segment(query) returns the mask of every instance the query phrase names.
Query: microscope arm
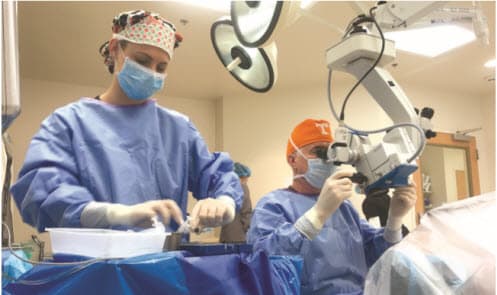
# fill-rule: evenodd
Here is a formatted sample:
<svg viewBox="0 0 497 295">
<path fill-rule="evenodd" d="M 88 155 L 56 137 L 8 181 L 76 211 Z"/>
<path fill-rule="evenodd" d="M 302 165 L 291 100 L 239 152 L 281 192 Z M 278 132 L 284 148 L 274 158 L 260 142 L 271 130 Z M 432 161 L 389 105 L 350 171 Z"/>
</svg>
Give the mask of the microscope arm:
<svg viewBox="0 0 497 295">
<path fill-rule="evenodd" d="M 376 66 L 363 80 L 361 83 L 375 100 L 392 120 L 394 124 L 401 123 L 408 123 L 419 124 L 419 118 L 415 111 L 415 109 L 403 91 L 387 70 Z M 355 76 L 358 80 L 371 66 L 373 61 L 366 59 L 359 59 L 347 66 L 346 71 Z M 408 128 L 406 129 L 413 144 L 417 147 L 420 143 L 420 135 L 418 131 L 413 128 Z"/>
</svg>

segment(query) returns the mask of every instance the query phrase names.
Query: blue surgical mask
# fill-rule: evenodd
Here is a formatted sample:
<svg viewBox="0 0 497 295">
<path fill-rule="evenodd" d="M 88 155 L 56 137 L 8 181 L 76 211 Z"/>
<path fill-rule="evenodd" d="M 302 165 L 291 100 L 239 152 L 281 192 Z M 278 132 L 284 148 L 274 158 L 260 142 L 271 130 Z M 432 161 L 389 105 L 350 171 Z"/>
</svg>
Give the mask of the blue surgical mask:
<svg viewBox="0 0 497 295">
<path fill-rule="evenodd" d="M 336 167 L 331 163 L 326 162 L 319 158 L 314 159 L 307 159 L 308 168 L 305 174 L 296 175 L 294 178 L 298 178 L 302 177 L 313 187 L 320 190 L 323 186 L 327 178 L 329 178 L 335 171 Z"/>
<path fill-rule="evenodd" d="M 136 100 L 143 100 L 149 98 L 155 93 L 163 88 L 165 77 L 165 75 L 151 70 L 141 65 L 126 56 L 121 70 L 117 76 L 119 84 L 126 95 L 130 98 Z"/>
<path fill-rule="evenodd" d="M 310 159 L 306 157 L 298 147 L 294 144 L 292 139 L 290 137 L 289 141 L 300 155 L 307 160 L 307 164 L 308 166 L 307 171 L 303 174 L 295 175 L 293 179 L 299 178 L 303 178 L 313 187 L 320 190 L 323 186 L 327 178 L 328 178 L 336 171 L 336 166 L 332 162 L 328 162 L 322 159 L 318 158 L 314 158 Z"/>
</svg>

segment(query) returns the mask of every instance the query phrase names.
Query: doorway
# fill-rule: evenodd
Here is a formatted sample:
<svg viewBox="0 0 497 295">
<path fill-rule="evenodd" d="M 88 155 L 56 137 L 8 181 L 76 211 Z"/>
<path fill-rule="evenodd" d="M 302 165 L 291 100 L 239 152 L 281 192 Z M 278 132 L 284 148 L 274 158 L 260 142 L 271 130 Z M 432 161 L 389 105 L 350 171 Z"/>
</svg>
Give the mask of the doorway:
<svg viewBox="0 0 497 295">
<path fill-rule="evenodd" d="M 445 204 L 470 197 L 480 194 L 480 188 L 478 168 L 478 158 L 475 138 L 469 136 L 462 140 L 455 140 L 453 134 L 447 133 L 437 132 L 437 136 L 428 140 L 424 152 L 418 160 L 418 169 L 414 174 L 414 180 L 417 186 L 416 221 L 419 224 L 420 217 L 427 211 Z"/>
</svg>

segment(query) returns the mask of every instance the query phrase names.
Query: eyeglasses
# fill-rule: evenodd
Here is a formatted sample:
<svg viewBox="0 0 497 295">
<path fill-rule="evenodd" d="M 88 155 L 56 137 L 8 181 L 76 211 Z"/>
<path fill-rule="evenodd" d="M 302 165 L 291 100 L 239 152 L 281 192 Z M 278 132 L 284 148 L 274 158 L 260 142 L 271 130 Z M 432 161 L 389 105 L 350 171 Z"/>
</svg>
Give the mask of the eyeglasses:
<svg viewBox="0 0 497 295">
<path fill-rule="evenodd" d="M 315 146 L 317 147 L 313 147 L 310 151 L 310 153 L 323 160 L 326 161 L 328 160 L 328 154 L 327 156 L 328 151 L 328 147 L 326 146 Z"/>
</svg>

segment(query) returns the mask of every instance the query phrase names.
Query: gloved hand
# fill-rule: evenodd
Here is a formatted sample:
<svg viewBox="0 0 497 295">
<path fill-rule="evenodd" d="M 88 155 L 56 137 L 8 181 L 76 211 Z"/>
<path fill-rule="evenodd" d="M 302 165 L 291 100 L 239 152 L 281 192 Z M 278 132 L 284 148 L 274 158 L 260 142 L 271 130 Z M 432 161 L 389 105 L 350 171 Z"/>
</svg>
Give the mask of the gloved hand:
<svg viewBox="0 0 497 295">
<path fill-rule="evenodd" d="M 191 218 L 191 228 L 197 231 L 205 227 L 215 227 L 224 225 L 229 223 L 233 221 L 235 216 L 235 205 L 234 201 L 231 197 L 225 196 L 221 196 L 215 199 L 213 198 L 208 198 L 200 200 L 196 203 L 192 211 Z"/>
<path fill-rule="evenodd" d="M 399 230 L 402 225 L 402 219 L 415 204 L 417 198 L 415 185 L 413 184 L 407 186 L 395 188 L 392 197 L 390 201 L 389 214 L 387 222 L 386 227 L 391 230 Z"/>
<path fill-rule="evenodd" d="M 319 226 L 319 230 L 323 226 L 326 220 L 335 212 L 342 202 L 352 196 L 353 192 L 353 183 L 348 177 L 353 176 L 354 171 L 350 170 L 340 169 L 328 178 L 322 188 L 316 203 L 309 211 L 311 211 L 308 217 L 314 226 Z"/>
<path fill-rule="evenodd" d="M 110 204 L 107 208 L 106 215 L 107 222 L 111 225 L 119 225 L 143 227 L 145 228 L 153 226 L 153 218 L 158 215 L 165 225 L 169 224 L 171 216 L 179 224 L 183 224 L 183 219 L 181 210 L 174 200 L 155 200 L 153 201 L 149 201 L 135 205 Z"/>
<path fill-rule="evenodd" d="M 154 223 L 154 219 L 158 216 L 165 225 L 169 224 L 171 215 L 180 226 L 183 222 L 182 212 L 174 200 L 155 200 L 133 205 L 128 205 L 100 202 L 91 202 L 86 205 L 81 214 L 80 221 L 82 227 L 93 227 L 104 228 L 112 226 L 121 226 L 152 227 Z"/>
<path fill-rule="evenodd" d="M 107 222 L 111 225 L 119 225 L 143 227 L 145 228 L 153 226 L 153 218 L 158 215 L 165 225 L 169 224 L 171 216 L 179 224 L 183 224 L 183 219 L 181 210 L 174 200 L 155 200 L 153 201 L 149 201 L 135 205 L 110 204 L 107 208 L 106 215 Z"/>
</svg>

